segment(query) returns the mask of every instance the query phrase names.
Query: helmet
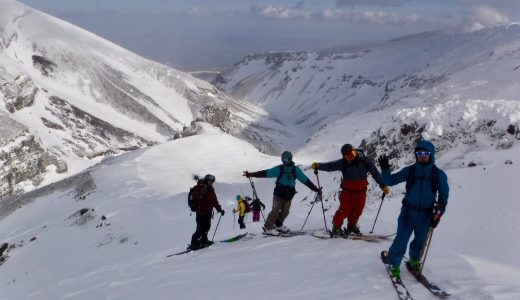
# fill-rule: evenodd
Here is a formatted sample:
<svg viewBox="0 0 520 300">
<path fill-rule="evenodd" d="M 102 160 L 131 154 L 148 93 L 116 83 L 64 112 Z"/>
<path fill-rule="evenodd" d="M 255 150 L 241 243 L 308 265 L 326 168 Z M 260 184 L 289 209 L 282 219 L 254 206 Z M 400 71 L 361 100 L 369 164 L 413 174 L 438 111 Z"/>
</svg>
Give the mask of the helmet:
<svg viewBox="0 0 520 300">
<path fill-rule="evenodd" d="M 241 198 L 241 196 L 240 195 L 236 195 L 236 199 L 238 202 Z"/>
<path fill-rule="evenodd" d="M 288 151 L 284 151 L 281 156 L 281 159 L 284 165 L 286 165 L 292 162 L 292 153 Z"/>
<path fill-rule="evenodd" d="M 214 175 L 208 174 L 204 176 L 203 180 L 207 182 L 211 182 L 211 183 L 215 182 L 216 179 Z"/>
<path fill-rule="evenodd" d="M 341 152 L 342 156 L 344 156 L 346 152 L 354 150 L 354 147 L 350 144 L 344 144 L 341 148 Z"/>
</svg>

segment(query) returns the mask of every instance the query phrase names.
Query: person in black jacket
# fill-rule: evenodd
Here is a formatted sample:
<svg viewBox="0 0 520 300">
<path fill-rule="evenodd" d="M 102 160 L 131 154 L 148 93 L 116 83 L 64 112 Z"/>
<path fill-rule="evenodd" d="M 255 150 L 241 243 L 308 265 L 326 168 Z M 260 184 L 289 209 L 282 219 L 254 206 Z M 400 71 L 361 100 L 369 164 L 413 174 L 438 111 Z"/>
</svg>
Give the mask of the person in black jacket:
<svg viewBox="0 0 520 300">
<path fill-rule="evenodd" d="M 251 206 L 253 214 L 253 222 L 257 222 L 260 221 L 260 214 L 262 209 L 265 209 L 265 205 L 257 198 L 253 200 L 252 199 Z M 248 197 L 246 197 L 246 200 L 251 199 Z"/>
<path fill-rule="evenodd" d="M 331 171 L 342 171 L 341 193 L 339 194 L 340 205 L 333 218 L 332 236 L 353 234 L 362 235 L 357 224 L 357 223 L 363 211 L 366 200 L 366 193 L 368 185 L 367 176 L 369 172 L 386 195 L 391 191 L 384 183 L 381 176 L 372 159 L 366 157 L 362 151 L 355 149 L 351 144 L 344 144 L 341 149 L 342 158 L 335 161 L 324 163 L 312 163 L 311 168 L 318 170 L 330 172 Z M 345 218 L 348 220 L 347 231 L 345 232 L 341 229 Z"/>
<path fill-rule="evenodd" d="M 208 173 L 204 178 L 198 181 L 196 186 L 192 190 L 191 194 L 195 203 L 193 208 L 196 212 L 196 221 L 197 225 L 195 233 L 192 236 L 190 247 L 192 249 L 198 249 L 206 247 L 214 243 L 213 241 L 209 241 L 207 236 L 211 226 L 211 220 L 214 207 L 222 216 L 226 213 L 221 207 L 218 201 L 213 185 L 216 177 Z"/>
</svg>

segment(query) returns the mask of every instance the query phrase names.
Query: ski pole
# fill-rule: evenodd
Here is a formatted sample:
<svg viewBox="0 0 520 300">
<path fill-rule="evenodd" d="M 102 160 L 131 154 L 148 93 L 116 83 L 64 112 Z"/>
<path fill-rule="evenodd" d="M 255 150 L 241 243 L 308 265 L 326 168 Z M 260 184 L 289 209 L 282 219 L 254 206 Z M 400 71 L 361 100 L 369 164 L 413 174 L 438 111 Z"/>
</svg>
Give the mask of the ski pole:
<svg viewBox="0 0 520 300">
<path fill-rule="evenodd" d="M 325 211 L 323 201 L 323 196 L 319 194 L 316 195 L 320 197 L 321 204 L 322 206 L 322 210 L 325 226 L 326 232 L 328 232 L 327 224 L 325 215 Z M 318 171 L 317 168 L 314 172 L 316 176 L 317 180 L 318 188 L 321 192 L 321 186 L 319 180 Z"/>
<path fill-rule="evenodd" d="M 253 192 L 253 197 L 256 199 L 258 199 L 258 197 L 255 186 L 253 181 L 249 176 L 248 180 L 249 179 Z"/>
<path fill-rule="evenodd" d="M 304 223 L 301 229 L 300 228 L 300 232 L 301 230 L 302 232 L 305 225 L 312 210 L 314 205 L 315 204 L 317 200 L 318 194 L 317 194 L 308 213 Z"/>
<path fill-rule="evenodd" d="M 372 234 L 375 227 L 376 221 L 377 223 L 378 216 L 380 212 L 383 202 L 384 199 L 386 195 L 384 194 L 386 193 L 383 193 L 381 199 L 381 203 L 380 205 L 377 213 L 376 216 L 372 229 L 369 233 Z"/>
<path fill-rule="evenodd" d="M 220 214 L 219 221 L 218 219 L 217 225 L 214 232 L 212 239 L 213 242 L 214 238 L 214 237 L 218 228 L 220 222 L 222 217 L 222 214 Z"/>
<path fill-rule="evenodd" d="M 233 212 L 233 217 L 234 215 L 233 222 L 233 232 L 235 229 L 235 212 Z"/>
<path fill-rule="evenodd" d="M 420 271 L 420 274 L 422 274 L 422 272 L 424 265 L 430 246 L 433 234 L 434 229 L 435 228 L 431 227 L 428 233 L 428 240 L 423 250 L 424 254 L 423 256 L 422 263 Z"/>
</svg>

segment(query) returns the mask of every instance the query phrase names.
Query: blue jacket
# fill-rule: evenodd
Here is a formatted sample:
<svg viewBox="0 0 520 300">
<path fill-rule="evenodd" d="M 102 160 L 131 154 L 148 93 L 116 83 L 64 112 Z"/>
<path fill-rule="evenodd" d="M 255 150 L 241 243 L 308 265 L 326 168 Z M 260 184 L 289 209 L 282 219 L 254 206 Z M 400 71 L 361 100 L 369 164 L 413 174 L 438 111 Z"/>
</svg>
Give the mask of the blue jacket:
<svg viewBox="0 0 520 300">
<path fill-rule="evenodd" d="M 412 187 L 406 192 L 404 202 L 413 207 L 426 210 L 435 206 L 436 197 L 432 190 L 431 179 L 432 169 L 435 164 L 435 147 L 430 141 L 422 140 L 417 144 L 416 148 L 422 148 L 431 152 L 430 157 L 430 162 L 427 164 L 422 164 L 417 161 L 415 163 L 415 181 Z M 449 191 L 447 176 L 444 171 L 439 169 L 438 176 L 438 196 L 439 194 L 438 200 L 442 205 L 440 212 L 442 214 L 447 206 Z M 382 173 L 383 180 L 389 187 L 406 181 L 408 177 L 410 166 L 406 166 L 395 174 L 391 174 L 390 170 L 383 170 Z"/>
</svg>

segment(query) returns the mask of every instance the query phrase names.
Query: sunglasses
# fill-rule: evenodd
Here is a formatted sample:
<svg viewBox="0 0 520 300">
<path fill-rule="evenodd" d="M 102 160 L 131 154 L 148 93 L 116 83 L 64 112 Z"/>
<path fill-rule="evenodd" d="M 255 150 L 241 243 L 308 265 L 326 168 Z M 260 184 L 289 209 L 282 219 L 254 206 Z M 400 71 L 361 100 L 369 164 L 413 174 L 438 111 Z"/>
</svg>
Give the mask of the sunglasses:
<svg viewBox="0 0 520 300">
<path fill-rule="evenodd" d="M 427 151 L 417 151 L 415 152 L 416 156 L 430 156 L 431 152 Z"/>
</svg>

